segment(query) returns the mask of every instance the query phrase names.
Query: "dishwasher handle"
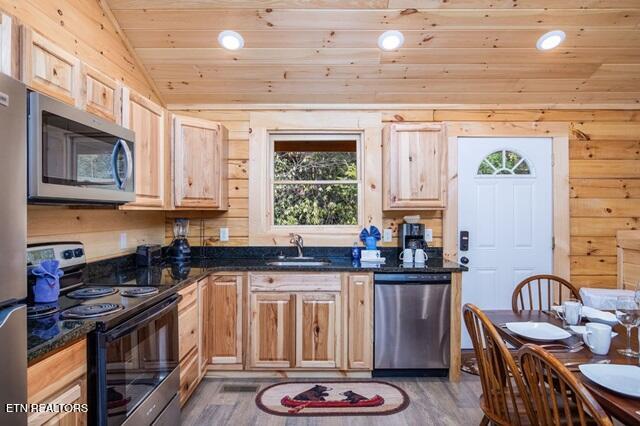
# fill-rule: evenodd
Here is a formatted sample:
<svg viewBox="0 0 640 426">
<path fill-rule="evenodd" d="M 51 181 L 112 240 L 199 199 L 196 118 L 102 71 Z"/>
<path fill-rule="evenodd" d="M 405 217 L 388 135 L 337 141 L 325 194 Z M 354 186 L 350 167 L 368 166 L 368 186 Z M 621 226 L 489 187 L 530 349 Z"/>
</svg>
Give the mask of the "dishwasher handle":
<svg viewBox="0 0 640 426">
<path fill-rule="evenodd" d="M 395 285 L 405 285 L 409 284 L 414 285 L 450 284 L 451 280 L 451 273 L 433 273 L 429 274 L 399 273 L 397 274 L 389 273 L 374 274 L 374 284 Z"/>
</svg>

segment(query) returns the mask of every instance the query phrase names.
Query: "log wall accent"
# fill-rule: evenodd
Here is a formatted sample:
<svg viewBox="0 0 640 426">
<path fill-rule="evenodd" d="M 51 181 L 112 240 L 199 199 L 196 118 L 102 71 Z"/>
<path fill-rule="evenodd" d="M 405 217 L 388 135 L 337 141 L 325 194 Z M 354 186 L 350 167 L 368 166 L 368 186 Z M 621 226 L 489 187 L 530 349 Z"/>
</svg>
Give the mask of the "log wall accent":
<svg viewBox="0 0 640 426">
<path fill-rule="evenodd" d="M 399 111 L 383 111 L 383 122 L 462 121 L 550 121 L 570 123 L 571 247 L 571 279 L 577 286 L 616 287 L 616 252 L 615 237 L 617 229 L 640 229 L 640 111 L 589 110 L 403 110 Z M 202 234 L 206 245 L 227 245 L 240 246 L 248 244 L 248 206 L 249 110 L 189 110 L 180 113 L 222 122 L 229 130 L 229 207 L 228 212 L 167 212 L 165 241 L 170 241 L 172 234 L 172 218 L 185 216 L 192 218 L 191 240 L 198 245 Z M 415 212 L 421 215 L 425 224 L 434 230 L 434 246 L 442 246 L 442 214 L 438 212 Z M 387 245 L 396 245 L 396 229 L 403 216 L 412 212 L 383 212 L 383 226 L 394 229 L 394 241 Z M 220 227 L 229 227 L 230 241 L 219 242 Z"/>
</svg>

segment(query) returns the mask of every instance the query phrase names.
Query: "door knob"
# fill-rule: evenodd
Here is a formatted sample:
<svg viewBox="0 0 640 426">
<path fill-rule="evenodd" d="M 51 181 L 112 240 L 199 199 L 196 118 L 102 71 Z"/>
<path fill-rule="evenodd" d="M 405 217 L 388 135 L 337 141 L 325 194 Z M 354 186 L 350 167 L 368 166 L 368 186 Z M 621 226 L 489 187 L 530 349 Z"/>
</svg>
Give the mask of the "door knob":
<svg viewBox="0 0 640 426">
<path fill-rule="evenodd" d="M 469 259 L 468 258 L 463 256 L 463 257 L 460 258 L 460 262 L 465 265 L 469 263 Z"/>
</svg>

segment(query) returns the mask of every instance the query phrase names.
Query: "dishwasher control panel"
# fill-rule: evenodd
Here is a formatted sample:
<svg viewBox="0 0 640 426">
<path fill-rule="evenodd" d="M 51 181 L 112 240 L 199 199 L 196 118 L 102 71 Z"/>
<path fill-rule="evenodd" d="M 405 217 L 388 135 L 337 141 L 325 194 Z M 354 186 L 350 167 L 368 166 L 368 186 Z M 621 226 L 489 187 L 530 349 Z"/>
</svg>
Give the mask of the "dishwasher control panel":
<svg viewBox="0 0 640 426">
<path fill-rule="evenodd" d="M 436 283 L 441 284 L 446 283 L 450 283 L 451 279 L 451 273 L 376 273 L 374 276 L 374 282 L 388 284 L 394 283 L 395 284 L 416 284 L 423 283 L 427 284 L 432 283 Z"/>
</svg>

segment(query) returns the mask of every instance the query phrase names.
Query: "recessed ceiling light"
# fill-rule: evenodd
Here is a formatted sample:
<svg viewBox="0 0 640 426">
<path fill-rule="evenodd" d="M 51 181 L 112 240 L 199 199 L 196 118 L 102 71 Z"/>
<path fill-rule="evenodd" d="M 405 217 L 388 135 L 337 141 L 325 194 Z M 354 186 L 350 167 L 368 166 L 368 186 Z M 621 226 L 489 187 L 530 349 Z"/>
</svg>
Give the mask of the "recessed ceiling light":
<svg viewBox="0 0 640 426">
<path fill-rule="evenodd" d="M 244 46 L 244 40 L 242 36 L 238 33 L 234 31 L 226 30 L 219 33 L 218 37 L 218 41 L 220 45 L 224 48 L 228 50 L 238 50 Z"/>
<path fill-rule="evenodd" d="M 404 36 L 400 31 L 390 30 L 381 34 L 378 39 L 378 46 L 383 50 L 389 51 L 398 49 L 402 46 L 404 42 Z"/>
<path fill-rule="evenodd" d="M 560 30 L 555 30 L 546 33 L 539 38 L 535 46 L 540 50 L 549 50 L 554 48 L 564 41 L 566 36 L 564 32 Z"/>
</svg>

